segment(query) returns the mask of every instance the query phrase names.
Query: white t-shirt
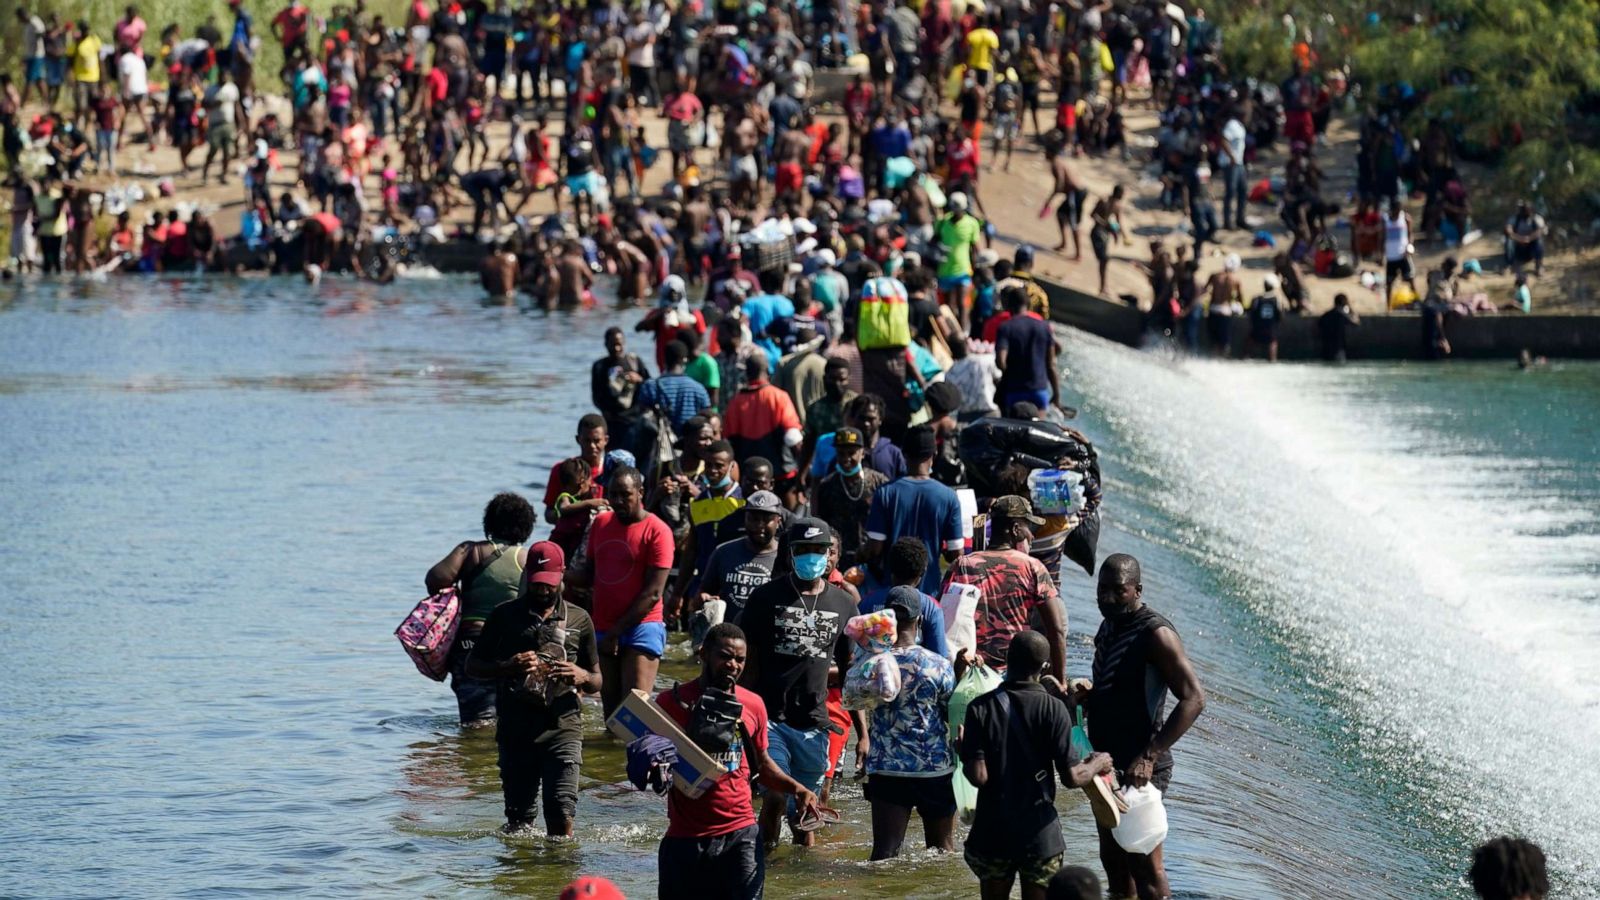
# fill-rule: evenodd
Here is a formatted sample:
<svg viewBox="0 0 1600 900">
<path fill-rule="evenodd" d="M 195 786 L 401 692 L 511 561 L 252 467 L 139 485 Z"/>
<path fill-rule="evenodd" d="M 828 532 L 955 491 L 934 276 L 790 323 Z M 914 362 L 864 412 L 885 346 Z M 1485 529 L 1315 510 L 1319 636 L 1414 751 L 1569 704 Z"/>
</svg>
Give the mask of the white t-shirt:
<svg viewBox="0 0 1600 900">
<path fill-rule="evenodd" d="M 44 44 L 44 37 L 47 29 L 42 19 L 36 15 L 29 15 L 24 27 L 23 46 L 29 58 L 40 58 L 45 55 Z"/>
<path fill-rule="evenodd" d="M 1227 149 L 1232 151 L 1233 155 L 1232 159 L 1236 159 L 1242 164 L 1245 159 L 1247 132 L 1242 122 L 1237 117 L 1230 117 L 1222 131 L 1222 138 Z M 1218 164 L 1220 168 L 1227 168 L 1233 164 L 1227 151 L 1218 154 Z"/>
<path fill-rule="evenodd" d="M 626 31 L 626 39 L 630 47 L 627 53 L 627 60 L 631 66 L 650 68 L 655 65 L 655 44 L 649 40 L 656 35 L 655 27 L 646 21 L 632 26 Z"/>
<path fill-rule="evenodd" d="M 134 52 L 121 54 L 117 64 L 119 81 L 122 86 L 122 96 L 127 99 L 144 96 L 149 93 L 147 66 L 142 56 Z"/>
<path fill-rule="evenodd" d="M 209 116 L 214 116 L 216 121 L 227 124 L 233 124 L 235 120 L 235 104 L 240 100 L 240 94 L 237 87 L 231 81 L 211 88 L 208 93 L 208 100 L 214 105 L 208 112 Z"/>
</svg>

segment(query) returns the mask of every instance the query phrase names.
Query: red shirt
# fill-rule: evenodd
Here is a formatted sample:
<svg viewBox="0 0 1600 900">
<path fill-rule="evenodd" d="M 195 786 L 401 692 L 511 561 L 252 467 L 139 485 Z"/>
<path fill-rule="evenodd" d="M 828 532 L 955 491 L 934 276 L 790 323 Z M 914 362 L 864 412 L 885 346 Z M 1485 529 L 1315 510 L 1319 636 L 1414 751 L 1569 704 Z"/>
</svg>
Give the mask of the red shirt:
<svg viewBox="0 0 1600 900">
<path fill-rule="evenodd" d="M 752 455 L 764 455 L 777 466 L 782 467 L 782 438 L 789 429 L 802 429 L 801 424 L 789 393 L 765 381 L 742 388 L 733 396 L 724 412 L 724 437 L 734 445 L 737 458 L 744 459 Z"/>
<path fill-rule="evenodd" d="M 985 321 L 981 338 L 986 342 L 991 344 L 995 343 L 1000 326 L 1011 319 L 1013 315 L 1008 311 L 1000 311 Z M 1023 314 L 1043 321 L 1042 317 L 1032 311 L 1028 311 Z"/>
<path fill-rule="evenodd" d="M 604 512 L 595 518 L 590 528 L 588 550 L 594 573 L 593 597 L 591 615 L 597 632 L 603 633 L 609 630 L 621 619 L 642 589 L 648 571 L 652 569 L 669 569 L 673 563 L 674 543 L 670 528 L 653 513 L 646 513 L 641 522 L 623 523 L 614 512 Z M 660 598 L 639 624 L 664 621 Z"/>
<path fill-rule="evenodd" d="M 435 103 L 442 103 L 448 98 L 449 90 L 448 77 L 441 67 L 433 67 L 425 76 L 429 97 Z"/>
<path fill-rule="evenodd" d="M 654 320 L 654 327 L 656 350 L 656 359 L 658 370 L 665 372 L 665 351 L 667 346 L 686 332 L 691 330 L 700 338 L 704 338 L 707 328 L 703 315 L 699 310 L 692 310 L 693 326 L 682 324 L 668 328 L 664 312 Z M 696 344 L 704 344 L 703 339 Z"/>
<path fill-rule="evenodd" d="M 588 511 L 566 513 L 558 518 L 551 531 L 550 540 L 558 544 L 570 560 L 577 549 L 582 537 L 584 528 L 590 520 Z M 559 496 L 564 492 L 559 474 L 563 461 L 552 467 L 544 497 L 544 507 L 553 508 Z M 603 463 L 591 468 L 591 487 L 587 495 L 577 498 L 583 500 L 603 498 L 603 491 L 599 480 L 603 470 Z"/>
<path fill-rule="evenodd" d="M 283 45 L 287 47 L 303 39 L 307 31 L 308 10 L 303 7 L 288 7 L 283 10 L 273 19 L 273 23 L 281 27 Z"/>
<path fill-rule="evenodd" d="M 748 757 L 741 748 L 732 749 L 720 760 L 725 764 L 736 763 L 736 768 L 698 798 L 690 798 L 674 788 L 669 792 L 667 837 L 705 838 L 727 834 L 755 824 Z M 742 705 L 741 719 L 750 742 L 764 755 L 767 751 L 767 712 L 760 696 L 741 687 L 735 687 L 735 695 Z M 692 706 L 702 693 L 701 681 L 697 679 L 679 686 L 676 691 L 683 702 L 679 703 L 671 689 L 658 694 L 656 701 L 665 714 L 684 728 L 690 723 L 690 713 L 684 704 Z"/>
</svg>

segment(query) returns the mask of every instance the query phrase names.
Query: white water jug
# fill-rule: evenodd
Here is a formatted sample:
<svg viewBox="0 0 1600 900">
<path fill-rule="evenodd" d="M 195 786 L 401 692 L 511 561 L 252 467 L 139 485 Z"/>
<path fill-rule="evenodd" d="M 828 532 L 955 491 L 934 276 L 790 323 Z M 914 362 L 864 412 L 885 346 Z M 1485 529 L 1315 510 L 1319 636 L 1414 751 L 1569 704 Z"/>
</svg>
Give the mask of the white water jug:
<svg viewBox="0 0 1600 900">
<path fill-rule="evenodd" d="M 1164 841 L 1168 830 L 1166 813 L 1162 801 L 1162 792 L 1150 783 L 1140 788 L 1124 787 L 1120 794 L 1129 809 L 1122 814 L 1120 825 L 1112 830 L 1113 837 L 1121 848 L 1129 853 L 1144 855 L 1149 854 Z"/>
</svg>

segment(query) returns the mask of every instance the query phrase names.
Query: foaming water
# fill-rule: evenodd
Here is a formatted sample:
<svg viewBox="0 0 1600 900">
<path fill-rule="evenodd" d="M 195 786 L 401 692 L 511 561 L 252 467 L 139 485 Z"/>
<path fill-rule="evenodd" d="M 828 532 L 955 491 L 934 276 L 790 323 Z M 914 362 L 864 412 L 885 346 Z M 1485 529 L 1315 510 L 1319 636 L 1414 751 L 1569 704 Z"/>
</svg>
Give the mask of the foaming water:
<svg viewBox="0 0 1600 900">
<path fill-rule="evenodd" d="M 1115 414 L 1119 456 L 1132 455 L 1160 486 L 1151 501 L 1184 524 L 1177 542 L 1199 566 L 1219 573 L 1291 658 L 1291 673 L 1334 701 L 1325 711 L 1344 743 L 1341 754 L 1395 818 L 1435 834 L 1423 838 L 1442 888 L 1463 868 L 1470 843 L 1492 833 L 1523 833 L 1544 844 L 1568 897 L 1600 896 L 1594 861 L 1600 858 L 1600 798 L 1584 784 L 1600 762 L 1600 729 L 1593 714 L 1600 695 L 1600 456 L 1600 367 L 1577 364 L 1523 375 L 1506 364 L 1433 368 L 1382 366 L 1335 369 L 1186 362 L 1170 365 L 1084 340 L 1073 358 L 1083 391 Z"/>
<path fill-rule="evenodd" d="M 608 324 L 632 325 L 632 315 L 601 309 L 551 317 L 480 307 L 473 282 L 453 277 L 382 288 L 328 280 L 135 279 L 14 285 L 0 293 L 0 571 L 6 579 L 0 649 L 14 676 L 0 700 L 0 843 L 17 862 L 6 890 L 24 896 L 170 896 L 259 892 L 374 896 L 550 896 L 579 872 L 605 873 L 633 896 L 651 896 L 663 801 L 627 788 L 620 748 L 589 707 L 576 838 L 504 834 L 493 734 L 459 732 L 448 688 L 421 679 L 390 636 L 435 559 L 480 530 L 482 502 L 499 489 L 540 495 L 552 462 L 570 453 L 572 421 L 588 407 L 588 369 Z M 1560 786 L 1594 769 L 1591 716 L 1595 509 L 1593 368 L 1540 373 L 1518 384 L 1489 369 L 1347 369 L 1179 366 L 1073 335 L 1068 344 L 1081 426 L 1101 447 L 1110 484 L 1102 552 L 1133 551 L 1144 563 L 1148 597 L 1180 630 L 1213 701 L 1177 752 L 1167 857 L 1178 897 L 1461 897 L 1466 848 L 1487 830 L 1523 830 L 1551 846 L 1570 896 L 1593 895 L 1594 802 Z M 901 861 L 868 865 L 871 823 L 857 783 L 836 792 L 845 820 L 809 851 L 783 847 L 771 859 L 769 897 L 972 897 L 976 885 L 959 856 L 925 852 L 914 820 Z M 1065 575 L 1071 675 L 1087 675 L 1097 617 L 1087 575 Z M 1095 865 L 1095 830 L 1080 794 L 1060 792 L 1068 862 Z M 693 676 L 683 648 L 671 648 L 661 683 Z M 1471 428 L 1452 418 L 1481 408 Z"/>
</svg>

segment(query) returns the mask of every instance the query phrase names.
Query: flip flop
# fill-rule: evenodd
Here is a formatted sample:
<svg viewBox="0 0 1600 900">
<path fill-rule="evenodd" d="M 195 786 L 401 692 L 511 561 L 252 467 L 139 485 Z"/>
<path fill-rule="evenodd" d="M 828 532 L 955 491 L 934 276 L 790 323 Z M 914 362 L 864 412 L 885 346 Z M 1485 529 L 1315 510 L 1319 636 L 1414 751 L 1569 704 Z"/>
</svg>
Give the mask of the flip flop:
<svg viewBox="0 0 1600 900">
<path fill-rule="evenodd" d="M 803 833 L 808 833 L 816 831 L 825 826 L 839 824 L 842 820 L 842 816 L 836 809 L 825 806 L 818 806 L 816 816 L 802 815 L 791 823 L 794 830 Z"/>
<path fill-rule="evenodd" d="M 1104 828 L 1115 828 L 1120 824 L 1121 810 L 1111 784 L 1111 774 L 1094 777 L 1083 789 L 1087 796 L 1097 824 Z"/>
</svg>

